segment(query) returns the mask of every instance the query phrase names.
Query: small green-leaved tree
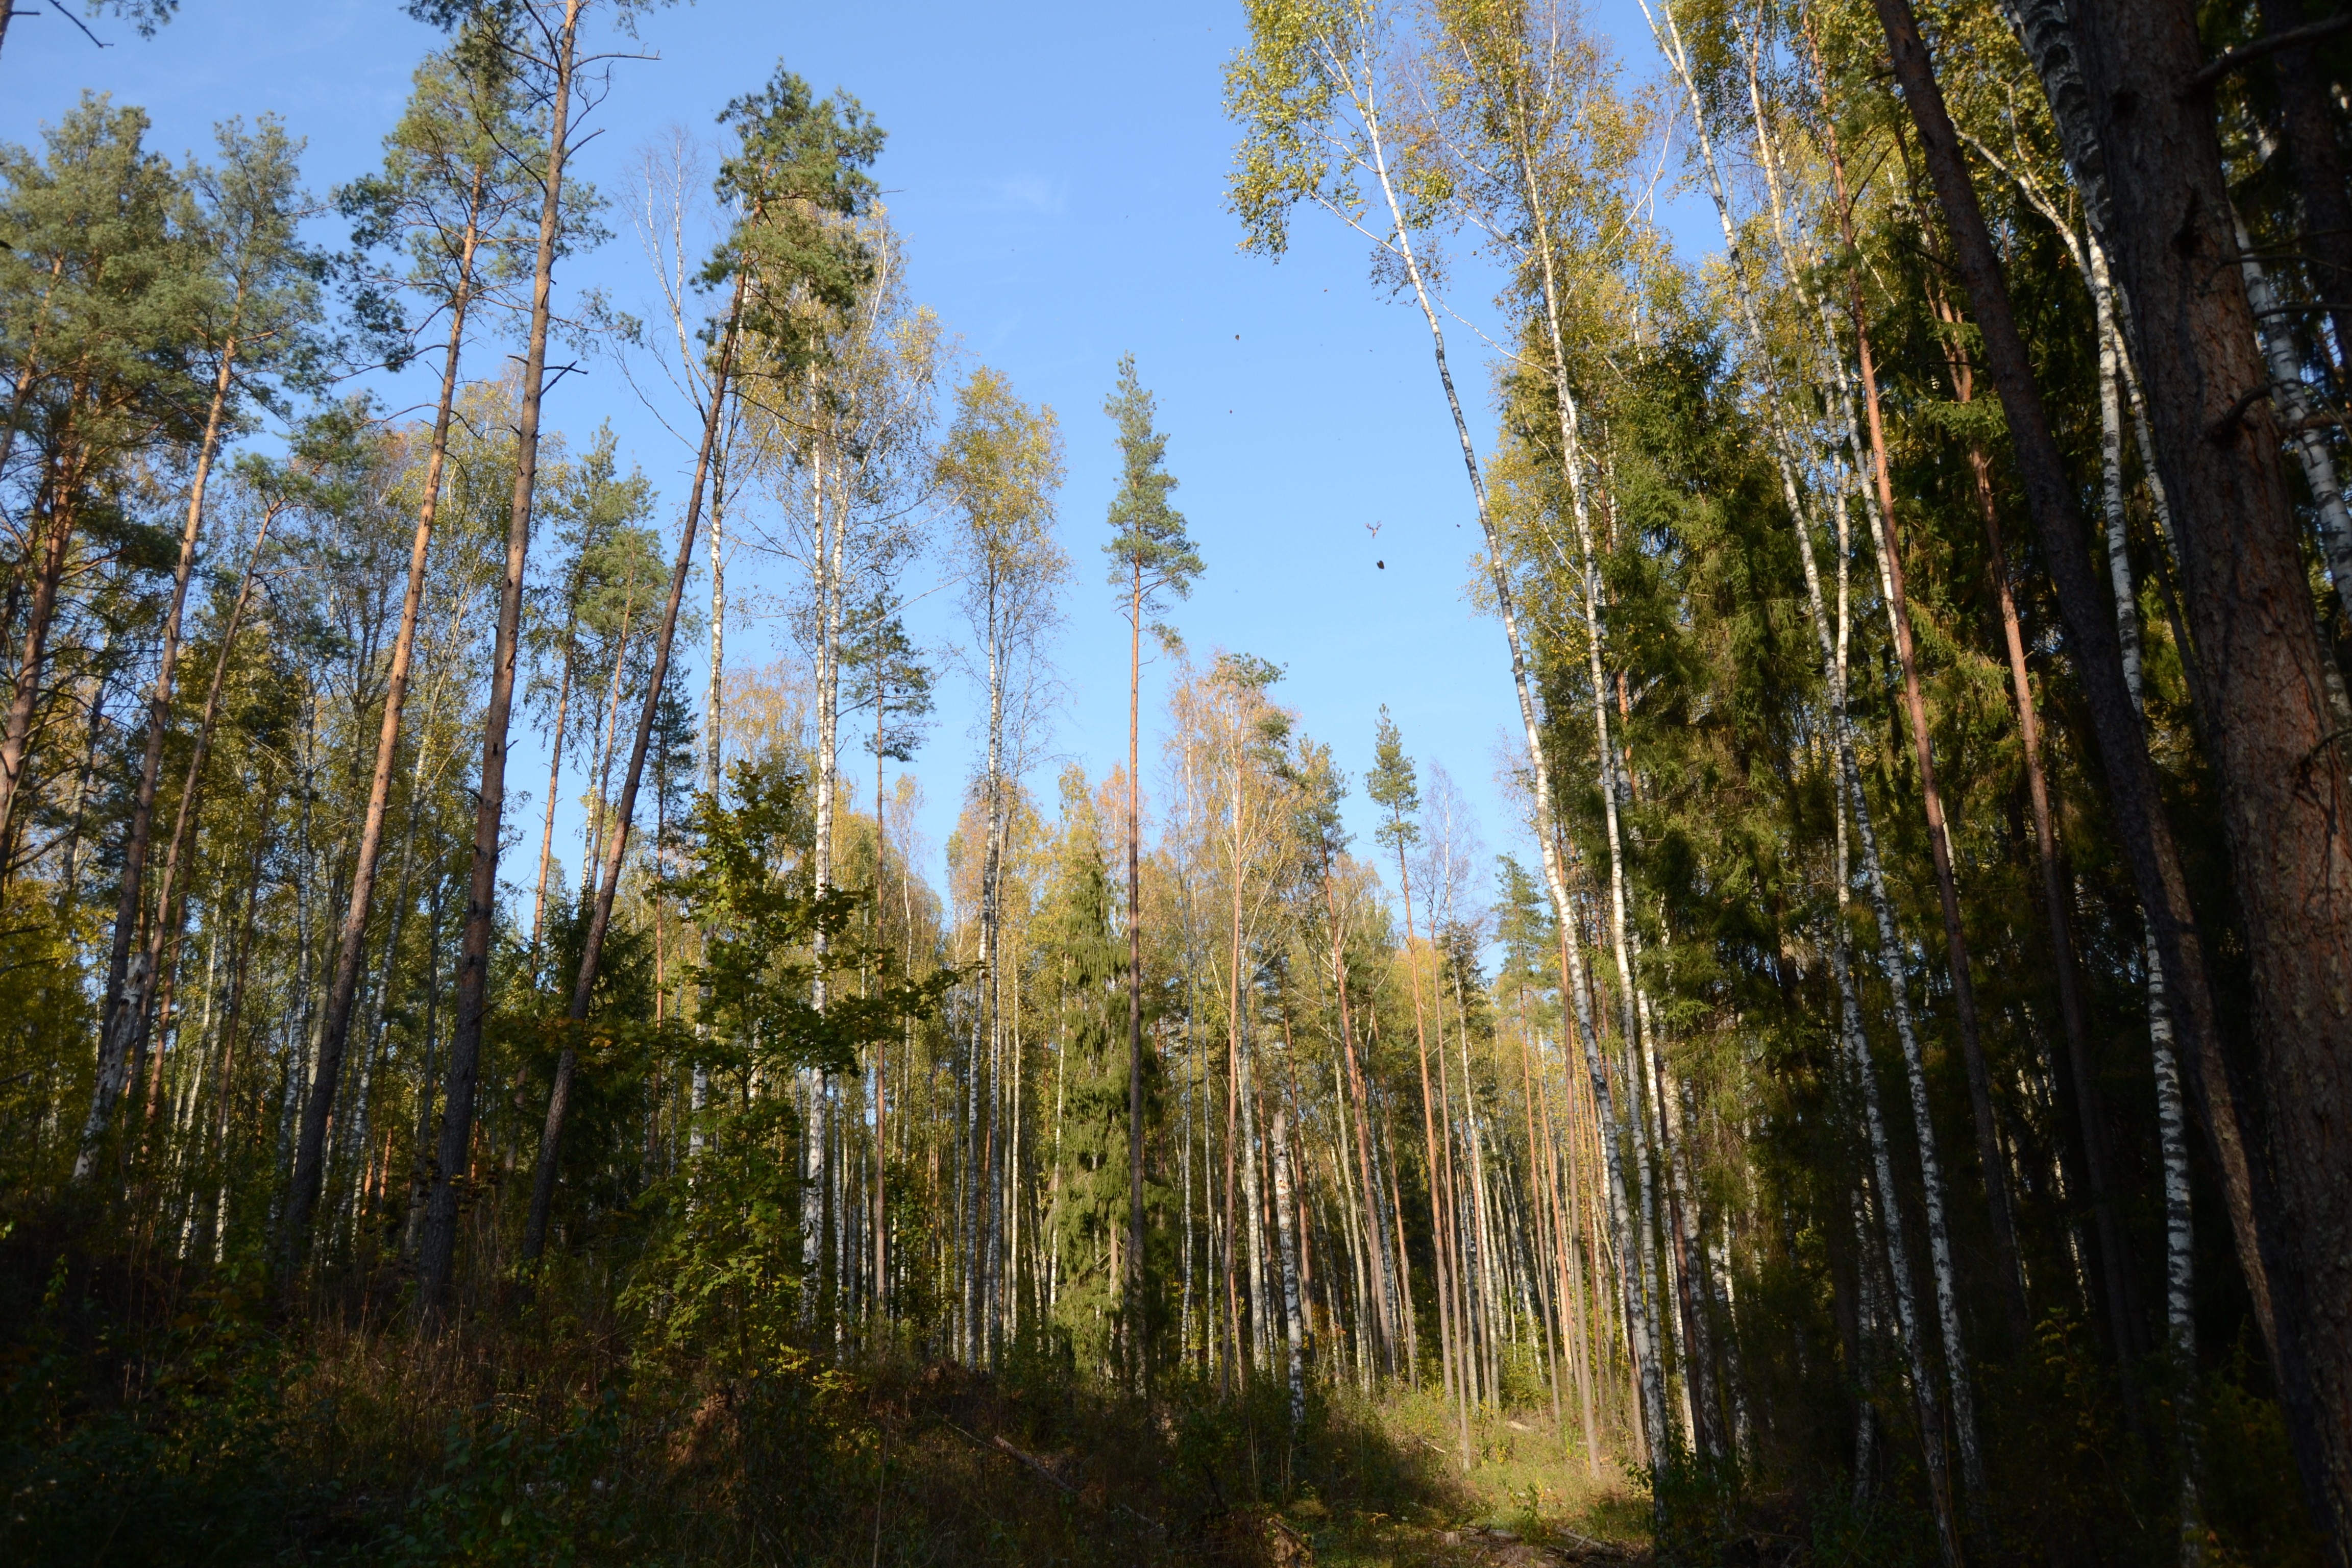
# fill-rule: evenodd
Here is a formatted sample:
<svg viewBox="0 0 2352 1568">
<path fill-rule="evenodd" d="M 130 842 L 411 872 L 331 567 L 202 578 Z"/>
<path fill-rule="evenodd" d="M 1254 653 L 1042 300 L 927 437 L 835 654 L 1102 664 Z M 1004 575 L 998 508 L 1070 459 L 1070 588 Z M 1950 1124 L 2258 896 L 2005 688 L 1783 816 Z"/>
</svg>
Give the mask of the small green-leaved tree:
<svg viewBox="0 0 2352 1568">
<path fill-rule="evenodd" d="M 799 1071 L 853 1071 L 862 1051 L 931 1012 L 961 972 L 944 967 L 920 982 L 905 978 L 888 946 L 866 940 L 868 890 L 815 887 L 809 865 L 814 824 L 804 799 L 806 778 L 774 761 L 736 764 L 730 799 L 698 798 L 688 831 L 694 864 L 672 888 L 702 934 L 705 958 L 689 977 L 705 994 L 699 1051 L 710 1072 L 711 1094 L 703 1112 L 701 1152 L 658 1196 L 667 1212 L 628 1299 L 654 1321 L 657 1342 L 675 1351 L 701 1350 L 721 1373 L 744 1373 L 793 1363 L 802 1256 L 798 1114 L 784 1088 Z M 814 1005 L 815 984 L 863 971 L 870 977 L 867 989 L 829 983 L 825 1005 Z"/>
</svg>

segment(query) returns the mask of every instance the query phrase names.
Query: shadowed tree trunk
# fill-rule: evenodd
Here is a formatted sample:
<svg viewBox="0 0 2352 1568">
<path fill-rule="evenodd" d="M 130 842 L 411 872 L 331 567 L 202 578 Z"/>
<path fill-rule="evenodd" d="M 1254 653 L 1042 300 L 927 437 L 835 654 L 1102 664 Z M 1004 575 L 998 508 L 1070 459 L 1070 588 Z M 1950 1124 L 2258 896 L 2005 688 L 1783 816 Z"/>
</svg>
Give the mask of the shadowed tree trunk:
<svg viewBox="0 0 2352 1568">
<path fill-rule="evenodd" d="M 2080 0 L 2070 15 L 2051 0 L 2013 6 L 2125 301 L 2179 554 L 2189 626 L 2210 700 L 2207 730 L 2255 985 L 2252 1020 L 2278 1164 L 2275 1182 L 2251 1161 L 2239 1126 L 2200 939 L 2120 663 L 2114 626 L 2091 581 L 2082 521 L 2008 302 L 2005 283 L 1907 0 L 1877 0 L 1899 82 L 1919 128 L 2059 596 L 2136 880 L 2149 916 L 2195 1089 L 2218 1151 L 2238 1252 L 2265 1331 L 2298 1468 L 2336 1563 L 2352 1542 L 2352 1147 L 2339 1134 L 2352 1100 L 2352 834 L 2347 784 L 2271 410 L 2210 110 L 2190 89 L 2204 59 L 2189 6 L 2156 1 Z"/>
</svg>

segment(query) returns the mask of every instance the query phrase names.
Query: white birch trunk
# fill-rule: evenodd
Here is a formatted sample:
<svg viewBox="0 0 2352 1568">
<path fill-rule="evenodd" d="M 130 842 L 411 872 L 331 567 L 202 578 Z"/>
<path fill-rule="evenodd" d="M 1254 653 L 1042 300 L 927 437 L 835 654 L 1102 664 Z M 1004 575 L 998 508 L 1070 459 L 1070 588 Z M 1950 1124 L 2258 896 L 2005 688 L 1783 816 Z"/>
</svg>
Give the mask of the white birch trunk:
<svg viewBox="0 0 2352 1568">
<path fill-rule="evenodd" d="M 1304 1329 L 1300 1287 L 1298 1237 L 1294 1236 L 1295 1194 L 1286 1110 L 1282 1094 L 1276 1093 L 1271 1115 L 1272 1158 L 1291 1426 L 1295 1433 L 1305 1420 Z"/>
<path fill-rule="evenodd" d="M 1555 798 L 1503 547 L 1488 508 L 1484 479 L 1445 356 L 1444 332 L 1388 168 L 1377 103 L 1360 83 L 1359 93 L 1376 176 L 1392 224 L 1392 243 L 1430 331 L 1434 356 L 1472 489 L 1500 617 L 1504 625 L 1535 799 L 1535 817 L 1549 890 L 1563 933 L 1573 930 L 1573 910 L 1555 830 L 1563 827 L 1555 807 Z M 1629 1295 L 1629 1342 L 1649 1431 L 1663 1427 L 1664 1405 L 1651 1320 L 1636 1296 Z M 1596 1098 L 1607 1117 L 1611 1098 L 1583 977 L 1583 959 L 1571 935 L 1563 939 L 1564 987 L 1571 995 Z M 1612 1137 L 1602 1140 L 1611 1205 L 1622 1252 L 1631 1251 L 1624 1173 Z M 1665 1458 L 1654 1442 L 1648 1447 L 1654 1475 Z"/>
<path fill-rule="evenodd" d="M 1880 959 L 1908 1076 L 1926 1204 L 1929 1250 L 1963 1478 L 1972 1511 L 1981 1507 L 1984 1488 L 1973 1401 L 1957 1302 L 1943 1179 L 1927 1102 L 1924 1061 L 1910 1010 L 1901 938 L 1870 818 L 1845 700 L 1843 668 L 1824 609 L 1812 544 L 1811 516 L 1800 487 L 1790 437 L 1775 404 L 1768 398 L 1765 408 L 1784 496 L 1797 533 L 1809 604 L 1830 686 L 1840 773 L 1853 812 L 1866 888 L 1880 934 Z M 1653 14 L 1643 3 L 1659 46 L 1683 84 L 1693 112 L 1701 161 L 1723 233 L 1735 294 L 1750 342 L 1760 352 L 1767 342 L 1746 279 L 1736 225 L 1704 116 L 1704 108 L 1671 7 L 1663 0 Z"/>
<path fill-rule="evenodd" d="M 2197 1391 L 2193 1281 L 2193 1237 L 2186 1119 L 2173 1024 L 2166 997 L 2164 970 L 2153 939 L 2146 943 L 2147 989 L 2153 1068 L 2158 1097 L 2159 1149 L 2166 1224 L 2167 1343 L 2176 1420 L 2178 1537 L 2183 1568 L 2195 1568 L 2204 1561 L 2201 1508 L 2198 1487 Z M 2125 529 L 2120 456 L 2121 434 L 2114 387 L 2121 339 L 2110 307 L 2100 310 L 2103 455 L 2108 562 L 2127 687 L 2136 707 L 2144 703 L 2141 632 Z M 2248 283 L 2252 295 L 2261 270 L 2248 259 Z M 2254 295 L 2259 321 L 2263 296 Z M 2099 303 L 2106 308 L 2110 295 L 2103 289 Z"/>
</svg>

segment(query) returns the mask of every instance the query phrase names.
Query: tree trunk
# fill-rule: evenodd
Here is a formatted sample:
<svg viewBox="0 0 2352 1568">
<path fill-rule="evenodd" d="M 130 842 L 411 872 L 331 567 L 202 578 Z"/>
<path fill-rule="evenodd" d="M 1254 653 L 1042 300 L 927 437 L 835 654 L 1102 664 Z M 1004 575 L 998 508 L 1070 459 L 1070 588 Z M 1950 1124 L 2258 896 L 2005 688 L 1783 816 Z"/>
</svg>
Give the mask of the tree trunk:
<svg viewBox="0 0 2352 1568">
<path fill-rule="evenodd" d="M 2234 227 L 2242 273 L 2277 410 L 2312 499 L 2321 551 L 2338 600 L 2347 616 L 2352 616 L 2352 520 L 2328 440 L 2307 395 L 2291 330 L 2267 273 L 2253 254 L 2253 242 L 2241 221 Z M 2323 661 L 2332 661 L 2333 654 L 2323 646 L 2320 650 Z M 2323 662 L 2323 677 L 2333 667 Z"/>
<path fill-rule="evenodd" d="M 2158 1114 L 2158 1145 L 2166 1220 L 2167 1355 L 2175 1420 L 2177 1526 L 2183 1568 L 2197 1568 L 2204 1560 L 2205 1539 L 2198 1482 L 2199 1461 L 2198 1374 L 2194 1315 L 2193 1233 L 2185 1121 L 2179 1060 L 2160 955 L 2152 939 L 2146 946 L 2146 985 Z M 2126 680 L 2135 707 L 2144 704 L 2137 603 L 2126 546 L 2120 491 L 2120 432 L 2112 378 L 2103 384 L 2103 421 L 2108 451 L 2106 544 Z M 2103 312 L 2103 374 L 2115 359 L 2115 322 Z"/>
<path fill-rule="evenodd" d="M 877 1319 L 887 1320 L 889 1315 L 887 1261 L 887 1213 L 886 1193 L 887 1149 L 887 1048 L 878 1035 L 875 1044 L 875 1110 L 873 1185 L 871 1200 L 873 1302 Z M 875 692 L 876 725 L 874 746 L 876 761 L 876 880 L 872 894 L 878 912 L 887 857 L 883 785 L 886 704 L 885 690 L 877 659 Z M 711 557 L 714 575 L 718 570 L 718 514 L 714 504 Z M 911 872 L 911 865 L 901 865 L 902 882 Z"/>
<path fill-rule="evenodd" d="M 1995 1247 L 2000 1257 L 2004 1300 L 2014 1342 L 2021 1347 L 2027 1342 L 2031 1316 L 1982 1040 L 1969 953 L 1956 885 L 1951 834 L 1934 761 L 1932 742 L 1911 627 L 1902 549 L 1895 522 L 1894 503 L 1874 370 L 1857 278 L 1853 283 L 1852 311 L 1867 422 L 1870 464 L 1878 506 L 1871 521 L 1892 637 L 1904 681 L 1904 700 L 1925 811 L 1952 984 L 1955 1018 L 1960 1036 L 1977 1146 Z"/>
<path fill-rule="evenodd" d="M 2291 1441 L 2315 1514 L 2339 1563 L 2352 1556 L 2352 1153 L 2326 1130 L 2345 1121 L 2352 993 L 2343 973 L 2352 940 L 2352 912 L 2334 890 L 2347 882 L 2347 784 L 2288 500 L 2274 455 L 2279 433 L 2261 394 L 2267 383 L 2242 287 L 2230 283 L 2236 249 L 2210 114 L 2177 96 L 2203 57 L 2188 7 L 2082 0 L 2072 19 L 2047 0 L 2021 5 L 2028 47 L 2054 105 L 2072 163 L 2095 171 L 2085 198 L 2130 308 L 2200 664 L 2211 694 L 2208 728 L 2255 985 L 2249 1035 L 2260 1042 L 2278 1174 L 2257 1187 L 2237 1124 L 2203 953 L 2113 637 L 2081 555 L 2082 531 L 1989 237 L 1906 0 L 1878 0 L 1898 74 L 1925 142 L 2061 598 L 2142 902 L 2152 919 L 2168 996 L 2217 1151 L 2239 1255 L 2270 1343 Z"/>
<path fill-rule="evenodd" d="M 2277 93 L 2280 120 L 2301 208 L 2301 234 L 2313 299 L 2325 303 L 2340 353 L 2352 353 L 2352 198 L 2347 196 L 2332 107 L 2328 100 L 2325 75 L 2308 47 L 2277 48 L 2269 58 Z M 2265 34 L 2275 38 L 2307 24 L 2304 0 L 2259 0 L 2258 12 Z"/>
<path fill-rule="evenodd" d="M 1129 942 L 1128 997 L 1129 1062 L 1129 1237 L 1124 1288 L 1127 1299 L 1127 1336 L 1131 1356 L 1130 1373 L 1148 1396 L 1150 1384 L 1143 1171 L 1144 1114 L 1141 986 L 1143 983 L 1139 891 L 1139 713 L 1140 622 L 1143 591 L 1140 563 L 1134 566 L 1130 583 L 1130 697 L 1128 741 L 1127 917 Z"/>
<path fill-rule="evenodd" d="M 1392 1329 L 1395 1314 L 1390 1293 L 1377 1202 L 1377 1187 L 1371 1176 L 1364 1080 L 1354 1041 L 1342 931 L 1327 847 L 1322 857 L 1321 878 L 1332 943 L 1332 961 L 1347 1089 L 1347 1114 L 1352 1119 L 1358 1173 L 1362 1183 L 1368 1271 L 1378 1311 L 1373 1317 L 1375 1354 L 1385 1372 L 1397 1370 Z"/>
<path fill-rule="evenodd" d="M 1861 1097 L 1880 1219 L 1900 1331 L 1918 1414 L 1922 1444 L 1943 1559 L 1948 1568 L 1958 1568 L 1962 1556 L 1950 1491 L 1940 1399 L 1926 1351 L 1925 1328 L 1919 1317 L 1908 1250 L 1875 1073 L 1864 1031 L 1847 947 L 1843 805 L 1840 805 L 1839 896 L 1832 958 L 1841 1005 L 1840 1032 Z M 1866 1251 L 1862 1267 L 1870 1268 Z"/>
<path fill-rule="evenodd" d="M 261 553 L 277 510 L 274 507 L 263 517 L 222 635 L 222 639 L 186 773 L 157 895 L 159 910 L 170 910 L 179 881 L 179 870 L 196 817 L 196 805 L 229 662 L 250 598 Z M 122 1004 L 130 1044 L 128 1080 L 136 1082 L 146 1041 L 147 987 L 160 969 L 164 949 L 164 930 L 160 921 L 144 949 L 133 956 L 131 978 Z"/>
<path fill-rule="evenodd" d="M 110 1115 L 110 1063 L 128 1060 L 134 1029 L 125 1025 L 121 1005 L 142 905 L 145 862 L 151 845 L 153 809 L 170 713 L 184 608 L 200 531 L 208 481 L 226 413 L 238 346 L 236 335 L 243 292 L 240 287 L 224 342 L 204 431 L 197 451 L 171 595 L 165 614 L 156 678 L 150 701 L 142 761 L 127 835 L 100 1024 L 101 1055 L 91 1106 L 75 1170 L 77 1183 L 87 1179 L 94 1164 L 96 1144 Z M 138 1021 L 144 1025 L 143 985 Z"/>
<path fill-rule="evenodd" d="M 608 685 L 606 720 L 602 739 L 596 744 L 594 759 L 594 785 L 584 837 L 581 888 L 583 897 L 593 896 L 604 847 L 609 808 L 611 766 L 617 742 L 622 693 L 626 676 L 626 661 L 634 623 L 634 597 L 636 563 L 633 559 L 625 580 L 624 600 Z"/>
<path fill-rule="evenodd" d="M 1826 299 L 1819 306 L 1825 348 L 1841 392 L 1840 409 L 1858 466 L 1868 468 L 1871 483 L 1863 491 L 1893 645 L 1903 677 L 1904 701 L 1927 822 L 1952 986 L 1955 1019 L 1960 1037 L 1979 1157 L 2012 1338 L 2021 1347 L 2027 1340 L 2031 1317 L 1981 1036 L 1969 952 L 1957 891 L 1950 830 L 1934 760 L 1932 738 L 1919 677 L 1878 389 L 1859 271 L 1847 268 L 1849 321 L 1854 339 L 1867 441 L 1866 451 L 1853 426 L 1853 388 L 1832 330 Z M 1822 129 L 1832 178 L 1842 242 L 1850 254 L 1857 249 L 1842 156 L 1831 115 L 1824 113 Z M 1749 87 L 1760 143 L 1769 146 L 1759 85 L 1751 68 Z M 1827 97 L 1817 47 L 1812 47 L 1812 64 Z"/>
<path fill-rule="evenodd" d="M 1796 533 L 1810 608 L 1830 695 L 1838 788 L 1849 798 L 1861 840 L 1864 874 L 1880 937 L 1880 960 L 1909 1078 L 1928 1227 L 1929 1246 L 1964 1479 L 1972 1513 L 1981 1506 L 1982 1484 L 1971 1394 L 1958 1311 L 1945 1212 L 1945 1191 L 1927 1099 L 1924 1066 L 1909 1005 L 1902 942 L 1868 815 L 1844 692 L 1843 551 L 1840 554 L 1840 617 L 1834 635 L 1825 608 L 1812 544 L 1812 523 L 1799 482 L 1789 435 L 1774 405 L 1767 408 L 1783 498 Z M 1703 103 L 1671 7 L 1660 6 L 1664 26 L 1658 44 L 1675 69 L 1693 110 L 1701 158 L 1726 243 L 1738 302 L 1749 340 L 1761 352 L 1767 341 L 1746 282 L 1738 231 L 1706 127 Z M 1957 1552 L 1957 1538 L 1946 1542 L 1947 1552 Z"/>
<path fill-rule="evenodd" d="M 1535 818 L 1549 888 L 1563 933 L 1563 964 L 1580 1003 L 1576 1014 L 1598 1093 L 1604 1100 L 1607 1094 L 1589 1003 L 1582 1003 L 1581 958 L 1565 934 L 1573 923 L 1573 912 L 1555 830 L 1565 830 L 1555 807 L 1549 760 L 1541 742 L 1539 723 L 1503 545 L 1487 506 L 1485 480 L 1446 361 L 1443 331 L 1388 170 L 1376 112 L 1367 110 L 1366 122 L 1371 135 L 1375 168 L 1392 224 L 1393 241 L 1431 334 L 1434 358 L 1466 469 L 1486 552 L 1490 579 L 1504 626 L 1535 797 Z M 1662 1422 L 1664 1395 L 1646 1317 L 1638 1308 L 1633 1337 L 1636 1374 Z M 1625 1203 L 1622 1169 L 1612 1159 L 1607 1165 L 1612 1203 L 1622 1214 Z M 1666 1462 L 1664 1451 L 1653 1444 L 1654 1479 L 1664 1473 L 1654 1468 Z"/>
<path fill-rule="evenodd" d="M 470 1188 L 469 1163 L 481 1038 L 488 1003 L 488 961 L 496 904 L 509 727 L 516 666 L 523 582 L 530 540 L 551 311 L 553 261 L 562 228 L 562 197 L 578 26 L 585 0 L 566 0 L 557 55 L 545 176 L 518 428 L 518 458 L 484 730 L 484 748 L 467 907 L 458 962 L 457 1012 L 445 1084 L 443 1125 L 421 1248 L 416 1304 L 426 1327 L 437 1330 L 449 1310 L 461 1191 Z"/>
<path fill-rule="evenodd" d="M 1295 1234 L 1296 1207 L 1286 1110 L 1282 1094 L 1276 1093 L 1270 1121 L 1274 1189 L 1291 1427 L 1296 1435 L 1305 1421 L 1305 1365 L 1301 1281 L 1303 1231 Z"/>
<path fill-rule="evenodd" d="M 70 449 L 61 457 L 49 481 L 47 506 L 37 510 L 36 542 L 26 552 L 39 562 L 33 574 L 34 588 L 4 728 L 0 730 L 0 843 L 5 843 L 15 824 L 16 803 L 24 781 L 47 647 L 71 543 L 83 458 Z M 100 1073 L 100 1085 L 107 1081 L 106 1073 Z"/>
<path fill-rule="evenodd" d="M 564 655 L 560 675 L 558 699 L 551 732 L 549 780 L 534 898 L 530 955 L 530 975 L 535 987 L 540 978 L 546 900 L 552 862 L 552 844 L 573 667 L 578 587 L 575 583 L 564 637 Z"/>
<path fill-rule="evenodd" d="M 624 863 L 637 795 L 667 676 L 686 582 L 690 566 L 727 384 L 732 366 L 748 274 L 740 270 L 714 375 L 715 394 L 711 399 L 652 664 L 590 919 L 567 1016 L 570 1026 L 559 1055 L 536 1163 L 521 1258 L 526 1269 L 535 1265 L 542 1253 L 557 1174 L 561 1140 L 577 1062 L 578 1041 L 588 1017 L 601 955 Z"/>
<path fill-rule="evenodd" d="M 401 616 L 392 658 L 348 909 L 339 936 L 317 1070 L 305 1105 L 282 1224 L 283 1263 L 289 1275 L 302 1264 L 320 1183 L 325 1132 L 334 1103 L 359 982 L 419 616 L 457 389 L 460 351 L 470 294 L 484 177 L 477 171 L 460 254 L 457 285 L 450 303 L 451 328 Z"/>
<path fill-rule="evenodd" d="M 1443 1171 L 1439 1154 L 1436 1103 L 1430 1080 L 1423 999 L 1422 994 L 1419 954 L 1413 951 L 1413 920 L 1412 885 L 1402 837 L 1397 844 L 1401 889 L 1403 897 L 1406 930 L 1404 957 L 1410 972 L 1415 1013 L 1416 1037 L 1423 1119 L 1434 1292 L 1439 1311 L 1439 1344 L 1443 1379 L 1450 1394 L 1454 1389 L 1461 1368 L 1460 1340 L 1453 1302 L 1454 1293 Z M 1463 1444 L 1467 1467 L 1466 1426 Z"/>
</svg>

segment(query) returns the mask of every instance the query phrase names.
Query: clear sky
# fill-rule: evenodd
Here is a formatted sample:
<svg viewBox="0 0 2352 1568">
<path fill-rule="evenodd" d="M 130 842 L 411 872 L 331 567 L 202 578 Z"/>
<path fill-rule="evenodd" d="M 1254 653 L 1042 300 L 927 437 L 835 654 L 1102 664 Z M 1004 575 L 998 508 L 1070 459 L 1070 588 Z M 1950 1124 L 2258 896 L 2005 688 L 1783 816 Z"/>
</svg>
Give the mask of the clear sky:
<svg viewBox="0 0 2352 1568">
<path fill-rule="evenodd" d="M 1052 750 L 1099 776 L 1124 759 L 1127 644 L 1098 552 L 1115 473 L 1111 425 L 1100 411 L 1119 353 L 1132 350 L 1160 404 L 1179 493 L 1209 570 L 1175 616 L 1195 658 L 1244 649 L 1286 667 L 1276 692 L 1360 778 L 1380 705 L 1389 705 L 1414 754 L 1446 764 L 1498 848 L 1515 841 L 1493 779 L 1499 740 L 1517 731 L 1501 628 L 1468 603 L 1475 518 L 1418 311 L 1377 294 L 1363 243 L 1310 212 L 1280 266 L 1239 251 L 1223 193 L 1234 135 L 1220 109 L 1221 71 L 1243 37 L 1238 5 L 959 5 L 911 0 L 804 7 L 752 0 L 705 0 L 651 13 L 637 47 L 659 58 L 620 62 L 578 168 L 615 194 L 631 154 L 675 123 L 705 134 L 726 100 L 761 86 L 780 60 L 823 89 L 846 89 L 890 133 L 877 174 L 910 251 L 912 289 L 981 359 L 1060 413 L 1069 461 L 1060 528 L 1077 567 L 1056 660 L 1067 689 Z M 215 120 L 275 111 L 309 142 L 304 169 L 318 190 L 372 168 L 433 34 L 390 0 L 194 0 L 151 41 L 106 17 L 90 24 L 112 47 L 98 50 L 45 1 L 17 16 L 0 58 L 0 138 L 29 143 L 88 87 L 149 110 L 159 151 L 208 154 Z M 605 418 L 665 494 L 664 526 L 675 530 L 693 460 L 604 364 L 555 388 L 545 417 L 578 442 Z M 925 832 L 943 844 L 978 749 L 970 689 L 950 675 L 933 734 L 914 764 L 928 795 Z M 637 243 L 618 222 L 614 241 L 558 274 L 561 293 L 602 286 L 624 307 L 652 297 Z M 1475 338 L 1456 327 L 1449 343 L 1481 448 L 1488 440 L 1487 380 Z M 1656 64 L 1638 9 L 1615 0 L 1597 14 L 1637 77 Z M 786 647 L 781 625 L 730 622 L 730 661 L 768 659 Z M 1146 669 L 1145 782 L 1155 779 L 1162 668 Z M 957 631 L 941 595 L 922 612 L 919 635 L 946 639 Z M 1467 271 L 1454 305 L 1475 321 L 1492 311 Z M 519 742 L 514 779 L 543 788 L 544 763 Z M 754 557 L 737 557 L 730 582 L 782 575 Z M 1360 786 L 1348 803 L 1351 826 L 1370 831 Z M 509 798 L 511 822 L 538 808 Z M 1050 804 L 1051 769 L 1034 780 Z"/>
</svg>

